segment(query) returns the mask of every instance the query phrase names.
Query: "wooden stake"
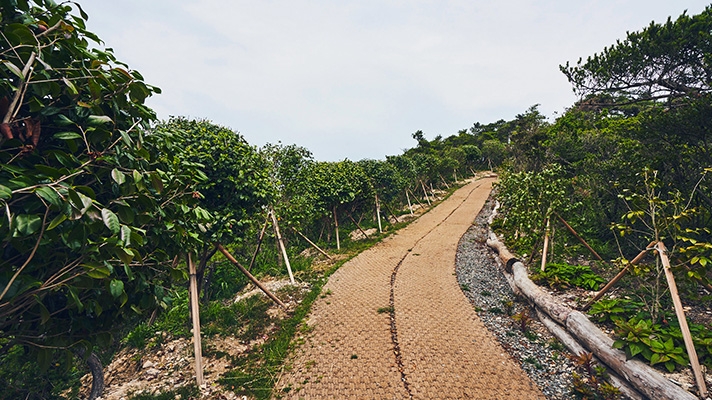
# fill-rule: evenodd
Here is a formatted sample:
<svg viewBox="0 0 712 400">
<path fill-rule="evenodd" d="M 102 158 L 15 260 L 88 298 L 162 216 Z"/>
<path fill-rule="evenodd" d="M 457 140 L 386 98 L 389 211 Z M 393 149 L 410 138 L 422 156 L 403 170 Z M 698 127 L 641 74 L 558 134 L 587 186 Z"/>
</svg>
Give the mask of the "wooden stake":
<svg viewBox="0 0 712 400">
<path fill-rule="evenodd" d="M 554 212 L 554 214 L 575 237 L 600 261 L 604 261 L 600 255 L 577 233 L 558 213 Z"/>
<path fill-rule="evenodd" d="M 547 260 L 549 241 L 550 222 L 550 218 L 548 217 L 547 216 L 546 223 L 545 234 L 544 239 L 542 255 L 541 266 L 541 272 L 545 271 L 546 262 Z"/>
<path fill-rule="evenodd" d="M 395 219 L 396 223 L 400 222 L 397 216 L 393 211 L 388 204 L 389 203 L 385 203 L 383 204 L 387 207 L 386 208 L 392 217 Z"/>
<path fill-rule="evenodd" d="M 333 259 L 328 254 L 313 242 L 307 237 L 297 230 L 296 228 L 292 227 L 292 229 L 295 232 L 304 239 L 314 248 L 329 259 Z"/>
<path fill-rule="evenodd" d="M 426 199 L 429 206 L 431 206 L 431 202 L 428 196 L 426 189 L 422 180 L 420 182 Z"/>
<path fill-rule="evenodd" d="M 422 204 L 418 198 L 410 189 L 406 188 L 406 191 L 411 193 L 412 195 L 413 193 L 414 198 L 418 204 L 421 208 L 421 209 L 426 207 Z"/>
<path fill-rule="evenodd" d="M 196 268 L 190 253 L 188 253 L 189 277 L 190 277 L 189 284 L 190 301 L 192 321 L 195 363 L 195 369 L 197 386 L 200 388 L 204 383 L 202 359 L 201 332 L 199 314 L 199 304 L 196 273 Z"/>
<path fill-rule="evenodd" d="M 411 215 L 414 215 L 414 213 L 412 205 L 409 196 L 407 188 L 405 191 L 406 195 L 407 201 Z"/>
<path fill-rule="evenodd" d="M 271 211 L 269 211 L 262 229 L 259 236 L 257 245 L 252 257 L 250 263 L 248 267 L 248 271 L 251 271 L 262 243 L 269 222 Z"/>
<path fill-rule="evenodd" d="M 366 239 L 369 239 L 369 237 L 365 231 L 364 231 L 360 225 L 353 217 L 348 211 L 347 214 L 347 215 L 352 222 L 356 225 L 360 232 L 364 235 Z"/>
<path fill-rule="evenodd" d="M 273 294 L 265 287 L 251 274 L 220 244 L 218 244 L 218 250 L 222 252 L 226 257 L 230 261 L 239 268 L 242 273 L 246 275 L 251 282 L 260 289 L 277 304 L 286 309 L 286 305 Z"/>
<path fill-rule="evenodd" d="M 376 192 L 375 197 L 375 201 L 377 218 L 379 233 L 382 233 L 382 227 L 380 211 L 380 205 L 378 197 L 378 195 Z"/>
<path fill-rule="evenodd" d="M 287 254 L 285 245 L 282 237 L 280 233 L 279 227 L 274 211 L 270 210 L 271 217 L 277 236 L 279 246 L 286 264 L 291 284 L 295 284 L 294 276 L 293 275 L 290 262 Z"/>
<path fill-rule="evenodd" d="M 333 214 L 335 225 L 335 233 L 337 245 L 337 250 L 341 250 L 340 249 L 339 228 L 337 215 L 336 210 L 336 206 L 333 206 Z"/>
<path fill-rule="evenodd" d="M 628 264 L 613 278 L 599 291 L 597 295 L 584 305 L 582 308 L 583 311 L 587 310 L 591 305 L 597 301 L 616 283 L 626 274 L 630 266 L 639 263 L 652 248 L 655 242 L 651 242 L 646 249 L 642 251 Z"/>
<path fill-rule="evenodd" d="M 655 246 L 655 249 L 658 253 L 662 263 L 670 292 L 673 302 L 675 311 L 690 361 L 690 364 L 693 371 L 698 388 L 701 399 L 707 398 L 707 390 L 704 378 L 701 369 L 696 351 L 679 295 L 674 276 L 670 268 L 670 263 L 667 254 L 667 250 L 663 242 L 659 241 Z"/>
<path fill-rule="evenodd" d="M 439 174 L 440 177 L 442 181 L 449 190 L 450 187 L 449 186 L 442 175 Z"/>
</svg>

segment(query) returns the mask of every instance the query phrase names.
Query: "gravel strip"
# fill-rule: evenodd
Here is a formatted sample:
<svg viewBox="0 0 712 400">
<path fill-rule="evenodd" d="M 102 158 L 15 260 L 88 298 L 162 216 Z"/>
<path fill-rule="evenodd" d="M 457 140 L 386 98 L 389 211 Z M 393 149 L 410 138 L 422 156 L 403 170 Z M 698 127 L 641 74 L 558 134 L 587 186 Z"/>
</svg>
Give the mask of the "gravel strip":
<svg viewBox="0 0 712 400">
<path fill-rule="evenodd" d="M 491 213 L 494 202 L 491 197 L 487 202 L 471 227 L 459 242 L 456 261 L 456 269 L 457 277 L 463 291 L 474 307 L 484 324 L 496 337 L 502 346 L 539 387 L 548 399 L 570 399 L 574 397 L 572 390 L 572 372 L 576 369 L 568 357 L 569 352 L 555 339 L 536 317 L 535 311 L 528 304 L 513 293 L 501 271 L 499 261 L 486 243 L 489 230 L 487 219 Z M 511 317 L 522 312 L 529 313 L 532 317 L 527 335 L 520 328 L 520 324 Z"/>
</svg>

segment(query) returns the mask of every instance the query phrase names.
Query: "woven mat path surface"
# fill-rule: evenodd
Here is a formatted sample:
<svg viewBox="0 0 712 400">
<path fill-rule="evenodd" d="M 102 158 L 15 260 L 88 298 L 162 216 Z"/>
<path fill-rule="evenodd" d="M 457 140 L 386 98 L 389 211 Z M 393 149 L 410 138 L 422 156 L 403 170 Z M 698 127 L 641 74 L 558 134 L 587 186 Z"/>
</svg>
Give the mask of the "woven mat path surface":
<svg viewBox="0 0 712 400">
<path fill-rule="evenodd" d="M 543 395 L 484 327 L 458 285 L 454 268 L 457 244 L 479 212 L 490 193 L 494 178 L 484 178 L 465 185 L 436 207 L 412 223 L 348 262 L 331 276 L 307 321 L 310 331 L 304 335 L 304 342 L 289 361 L 291 366 L 280 378 L 276 390 L 282 398 L 295 399 L 544 399 Z"/>
</svg>

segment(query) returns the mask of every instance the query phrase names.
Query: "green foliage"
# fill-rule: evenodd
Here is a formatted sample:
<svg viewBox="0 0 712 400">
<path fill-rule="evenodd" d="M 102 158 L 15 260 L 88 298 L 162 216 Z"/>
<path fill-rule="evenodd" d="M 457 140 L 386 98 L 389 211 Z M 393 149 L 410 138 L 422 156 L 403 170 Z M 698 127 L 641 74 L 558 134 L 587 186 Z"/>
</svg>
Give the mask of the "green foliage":
<svg viewBox="0 0 712 400">
<path fill-rule="evenodd" d="M 587 313 L 593 317 L 599 322 L 607 323 L 610 322 L 615 322 L 619 320 L 626 320 L 638 314 L 643 306 L 643 303 L 638 302 L 627 299 L 618 298 L 614 299 L 602 299 L 593 304 Z"/>
<path fill-rule="evenodd" d="M 191 120 L 181 117 L 172 117 L 171 119 L 156 126 L 154 130 L 159 133 L 169 134 L 176 140 L 177 148 L 173 155 L 181 165 L 199 165 L 206 178 L 197 188 L 194 196 L 200 198 L 200 204 L 212 216 L 210 224 L 206 224 L 200 229 L 205 231 L 202 239 L 208 243 L 216 242 L 234 243 L 242 239 L 245 231 L 257 213 L 274 198 L 274 194 L 266 160 L 238 133 L 205 120 Z"/>
<path fill-rule="evenodd" d="M 546 283 L 549 287 L 562 289 L 573 286 L 589 290 L 598 290 L 601 283 L 605 283 L 604 279 L 592 271 L 589 266 L 577 265 L 573 265 L 562 263 L 552 263 L 546 265 L 545 271 L 540 271 L 531 277 L 532 280 Z"/>
<path fill-rule="evenodd" d="M 627 321 L 621 320 L 616 321 L 616 333 L 621 338 L 614 342 L 613 348 L 624 349 L 628 358 L 632 358 L 638 355 L 642 356 L 650 365 L 663 364 L 668 371 L 673 372 L 677 366 L 686 367 L 689 361 L 679 329 L 665 328 L 645 319 L 634 318 Z"/>
<path fill-rule="evenodd" d="M 670 17 L 665 24 L 652 23 L 640 32 L 629 32 L 626 39 L 606 48 L 600 53 L 587 58 L 585 62 L 579 61 L 576 66 L 567 65 L 559 67 L 574 86 L 576 92 L 583 96 L 602 92 L 638 100 L 663 99 L 672 99 L 689 96 L 691 97 L 710 92 L 710 84 L 707 71 L 711 69 L 709 54 L 712 54 L 712 8 L 708 6 L 700 15 L 689 16 L 684 13 L 674 22 Z"/>
<path fill-rule="evenodd" d="M 607 382 L 608 376 L 606 369 L 597 365 L 593 359 L 593 353 L 584 352 L 577 355 L 569 356 L 578 371 L 572 372 L 573 382 L 573 391 L 577 399 L 606 400 L 613 400 L 621 398 L 620 391 L 614 386 Z"/>
<path fill-rule="evenodd" d="M 554 210 L 562 214 L 573 208 L 577 205 L 571 203 L 569 195 L 570 187 L 569 181 L 563 176 L 563 169 L 557 165 L 553 165 L 538 172 L 519 172 L 503 174 L 497 186 L 498 190 L 498 197 L 501 202 L 505 219 L 502 227 L 509 240 L 515 243 L 515 248 L 531 249 L 538 235 L 543 235 L 543 222 Z"/>
<path fill-rule="evenodd" d="M 36 359 L 40 368 L 46 369 L 58 351 L 69 357 L 73 350 L 109 346 L 114 326 L 150 310 L 167 305 L 165 288 L 185 275 L 171 260 L 182 246 L 193 243 L 194 224 L 209 222 L 210 215 L 196 205 L 191 195 L 202 178 L 195 165 L 176 165 L 157 155 L 172 153 L 175 148 L 173 138 L 145 131 L 156 115 L 143 104 L 146 98 L 160 90 L 143 82 L 143 77 L 116 59 L 110 49 L 100 50 L 101 41 L 85 28 L 86 15 L 77 4 L 43 1 L 4 2 L 0 3 L 3 61 L 0 71 L 0 112 L 5 117 L 0 126 L 0 205 L 5 211 L 0 219 L 0 244 L 4 252 L 0 264 L 0 339 L 25 346 L 28 357 Z M 73 15 L 72 4 L 80 15 Z"/>
<path fill-rule="evenodd" d="M 194 384 L 188 384 L 190 385 L 181 386 L 169 391 L 154 395 L 150 394 L 138 394 L 129 396 L 129 400 L 173 400 L 178 398 L 188 400 L 192 400 L 200 398 L 200 389 Z"/>
</svg>

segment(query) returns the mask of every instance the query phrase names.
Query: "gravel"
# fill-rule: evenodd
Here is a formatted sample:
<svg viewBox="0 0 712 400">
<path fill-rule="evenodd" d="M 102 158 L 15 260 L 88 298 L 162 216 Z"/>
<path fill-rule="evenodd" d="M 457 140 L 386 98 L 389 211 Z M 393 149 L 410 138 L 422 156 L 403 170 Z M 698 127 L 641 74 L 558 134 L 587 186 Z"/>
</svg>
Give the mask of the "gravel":
<svg viewBox="0 0 712 400">
<path fill-rule="evenodd" d="M 501 271 L 501 263 L 485 242 L 489 232 L 487 221 L 493 207 L 493 200 L 489 199 L 472 226 L 461 239 L 458 248 L 456 263 L 457 278 L 463 291 L 475 308 L 483 322 L 513 359 L 518 362 L 531 379 L 542 391 L 547 399 L 570 399 L 574 397 L 572 390 L 572 373 L 575 369 L 568 352 L 549 332 L 536 317 L 532 307 L 513 293 Z M 512 316 L 523 313 L 533 316 L 526 334 L 520 329 L 520 325 Z"/>
</svg>

